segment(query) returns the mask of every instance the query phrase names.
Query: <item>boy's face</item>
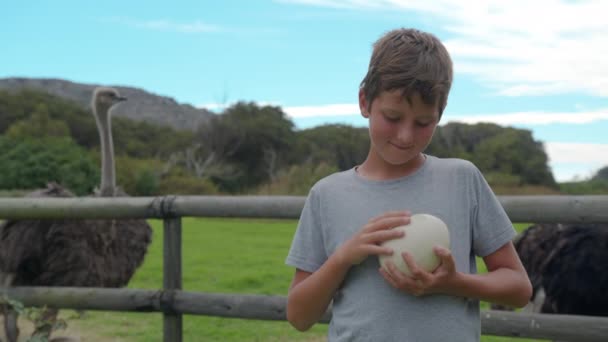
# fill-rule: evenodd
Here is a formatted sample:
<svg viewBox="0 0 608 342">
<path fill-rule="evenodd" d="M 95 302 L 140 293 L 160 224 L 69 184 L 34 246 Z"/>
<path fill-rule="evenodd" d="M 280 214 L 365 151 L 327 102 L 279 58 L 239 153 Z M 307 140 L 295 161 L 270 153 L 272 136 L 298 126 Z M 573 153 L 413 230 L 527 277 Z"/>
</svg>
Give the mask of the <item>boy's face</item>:
<svg viewBox="0 0 608 342">
<path fill-rule="evenodd" d="M 403 96 L 403 90 L 382 91 L 373 101 L 368 111 L 368 104 L 361 90 L 359 96 L 359 103 L 361 111 L 364 117 L 369 118 L 369 127 L 371 142 L 370 156 L 379 163 L 377 167 L 383 165 L 389 168 L 397 166 L 401 167 L 416 163 L 420 154 L 429 144 L 439 120 L 439 113 L 437 104 L 430 105 L 424 103 L 418 93 L 414 93 L 409 100 Z"/>
</svg>

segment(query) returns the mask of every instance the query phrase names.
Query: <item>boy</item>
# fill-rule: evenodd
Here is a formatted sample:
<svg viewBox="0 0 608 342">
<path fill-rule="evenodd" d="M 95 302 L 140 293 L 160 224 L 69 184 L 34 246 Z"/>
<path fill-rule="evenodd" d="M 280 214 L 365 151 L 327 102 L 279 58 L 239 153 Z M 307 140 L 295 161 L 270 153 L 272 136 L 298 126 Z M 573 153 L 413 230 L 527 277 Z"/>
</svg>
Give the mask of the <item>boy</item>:
<svg viewBox="0 0 608 342">
<path fill-rule="evenodd" d="M 512 224 L 478 169 L 469 162 L 457 159 L 441 159 L 421 153 L 429 143 L 446 105 L 452 81 L 452 62 L 443 44 L 433 35 L 413 29 L 399 29 L 388 32 L 375 43 L 368 71 L 360 86 L 359 103 L 362 115 L 369 120 L 370 148 L 366 161 L 352 169 L 328 176 L 314 185 L 309 194 L 286 263 L 296 268 L 288 297 L 287 318 L 295 328 L 304 332 L 317 322 L 331 303 L 333 313 L 328 335 L 329 341 L 478 341 L 480 337 L 479 300 L 521 307 L 527 303 L 531 295 L 531 284 L 511 242 L 515 234 Z M 400 233 L 392 228 L 409 223 L 410 214 L 427 213 L 441 218 L 450 230 L 451 247 L 449 251 L 437 246 L 434 251 L 441 259 L 440 267 L 431 273 L 418 268 L 407 253 L 402 256 L 412 271 L 412 278 L 400 273 L 393 264 L 387 272 L 380 268 L 377 256 L 394 252 L 379 245 L 385 241 L 400 237 Z M 489 273 L 476 275 L 475 255 L 482 256 Z"/>
</svg>

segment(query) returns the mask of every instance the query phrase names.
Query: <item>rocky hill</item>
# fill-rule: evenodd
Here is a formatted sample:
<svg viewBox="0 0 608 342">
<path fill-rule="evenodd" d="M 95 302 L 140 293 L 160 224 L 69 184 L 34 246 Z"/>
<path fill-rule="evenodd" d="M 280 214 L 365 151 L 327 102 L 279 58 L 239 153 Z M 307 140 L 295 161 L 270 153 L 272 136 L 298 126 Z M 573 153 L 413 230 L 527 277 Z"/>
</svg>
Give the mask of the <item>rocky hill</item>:
<svg viewBox="0 0 608 342">
<path fill-rule="evenodd" d="M 129 99 L 115 109 L 114 115 L 165 126 L 169 126 L 181 130 L 192 130 L 204 123 L 214 114 L 207 110 L 196 108 L 188 104 L 181 104 L 169 97 L 157 95 L 138 88 L 109 85 L 103 85 L 117 88 L 122 95 Z M 0 89 L 12 92 L 27 88 L 43 91 L 76 102 L 88 110 L 90 107 L 90 102 L 93 89 L 100 85 L 77 83 L 60 79 L 18 78 L 0 78 Z"/>
</svg>

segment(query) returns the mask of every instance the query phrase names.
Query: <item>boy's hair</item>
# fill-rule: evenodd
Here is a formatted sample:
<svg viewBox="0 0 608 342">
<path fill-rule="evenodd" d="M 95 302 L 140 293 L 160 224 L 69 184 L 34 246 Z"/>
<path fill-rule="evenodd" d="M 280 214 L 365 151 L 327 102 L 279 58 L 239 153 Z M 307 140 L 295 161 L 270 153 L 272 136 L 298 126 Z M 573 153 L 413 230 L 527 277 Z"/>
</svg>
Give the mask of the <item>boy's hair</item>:
<svg viewBox="0 0 608 342">
<path fill-rule="evenodd" d="M 440 118 L 447 104 L 447 100 L 453 78 L 452 61 L 447 50 L 438 38 L 431 34 L 414 29 L 401 28 L 387 32 L 379 39 L 374 44 L 367 74 L 361 83 L 360 87 L 363 91 L 368 104 L 368 110 L 371 109 L 372 101 L 383 91 L 389 91 L 403 88 L 404 97 L 408 98 L 415 93 L 419 93 L 424 103 L 429 104 L 437 103 Z"/>
</svg>

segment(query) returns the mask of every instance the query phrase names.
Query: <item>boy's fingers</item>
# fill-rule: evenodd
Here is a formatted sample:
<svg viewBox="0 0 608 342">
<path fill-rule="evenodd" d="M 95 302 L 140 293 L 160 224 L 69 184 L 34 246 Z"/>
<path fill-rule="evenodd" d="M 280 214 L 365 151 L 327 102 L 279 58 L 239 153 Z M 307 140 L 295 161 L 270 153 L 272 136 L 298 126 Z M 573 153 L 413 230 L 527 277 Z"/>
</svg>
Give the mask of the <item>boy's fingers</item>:
<svg viewBox="0 0 608 342">
<path fill-rule="evenodd" d="M 434 249 L 435 254 L 441 258 L 448 257 L 450 256 L 450 251 L 447 249 L 443 247 L 439 246 L 435 246 Z"/>
<path fill-rule="evenodd" d="M 404 287 L 410 289 L 417 285 L 418 279 L 413 278 L 413 275 L 409 276 L 400 271 L 395 264 L 391 262 L 386 262 L 390 272 L 389 273 L 397 284 L 400 284 L 400 287 Z"/>
<path fill-rule="evenodd" d="M 386 212 L 381 215 L 375 217 L 370 220 L 369 223 L 373 223 L 387 217 L 404 216 L 411 216 L 411 212 L 406 210 L 401 210 L 399 211 L 390 211 Z"/>
<path fill-rule="evenodd" d="M 405 225 L 410 223 L 410 216 L 401 215 L 399 216 L 393 216 L 381 218 L 374 222 L 368 224 L 364 230 L 367 232 L 371 232 L 380 230 L 393 228 L 398 226 Z"/>
<path fill-rule="evenodd" d="M 405 236 L 405 232 L 403 230 L 389 229 L 384 230 L 380 230 L 367 233 L 364 237 L 367 241 L 375 243 L 382 243 L 382 242 L 398 238 Z"/>
<path fill-rule="evenodd" d="M 381 266 L 379 270 L 384 279 L 395 288 L 399 288 L 399 284 L 393 279 L 391 274 L 384 269 Z"/>
<path fill-rule="evenodd" d="M 401 272 L 396 266 L 394 263 L 389 261 L 388 263 L 387 261 L 387 266 L 390 272 L 390 275 L 396 279 L 398 281 L 400 281 L 402 277 L 402 273 Z"/>
<path fill-rule="evenodd" d="M 370 245 L 365 252 L 369 255 L 391 255 L 394 253 L 393 249 L 392 249 L 388 247 L 384 247 L 377 245 Z"/>
<path fill-rule="evenodd" d="M 435 246 L 434 251 L 436 255 L 440 257 L 441 261 L 441 263 L 446 264 L 452 264 L 454 263 L 450 250 L 440 246 Z"/>
<path fill-rule="evenodd" d="M 420 272 L 420 269 L 414 260 L 411 254 L 407 252 L 402 252 L 402 257 L 406 263 L 409 268 L 411 273 L 417 277 Z"/>
</svg>

